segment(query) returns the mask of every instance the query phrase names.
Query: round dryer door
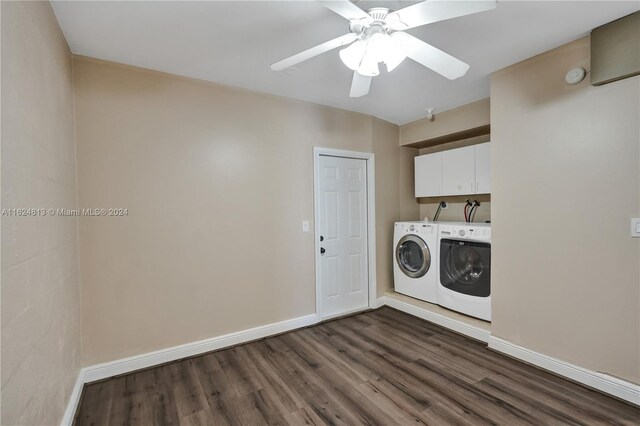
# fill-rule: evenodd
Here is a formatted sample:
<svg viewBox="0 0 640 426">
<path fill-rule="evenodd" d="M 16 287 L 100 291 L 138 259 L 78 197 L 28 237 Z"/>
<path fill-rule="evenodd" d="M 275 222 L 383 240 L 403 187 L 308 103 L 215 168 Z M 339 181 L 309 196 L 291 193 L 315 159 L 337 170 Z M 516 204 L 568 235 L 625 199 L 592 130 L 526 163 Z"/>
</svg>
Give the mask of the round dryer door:
<svg viewBox="0 0 640 426">
<path fill-rule="evenodd" d="M 406 235 L 399 240 L 397 245 L 395 254 L 397 263 L 401 271 L 410 278 L 419 278 L 425 275 L 431 267 L 431 256 L 429 248 L 422 238 L 415 235 Z"/>
</svg>

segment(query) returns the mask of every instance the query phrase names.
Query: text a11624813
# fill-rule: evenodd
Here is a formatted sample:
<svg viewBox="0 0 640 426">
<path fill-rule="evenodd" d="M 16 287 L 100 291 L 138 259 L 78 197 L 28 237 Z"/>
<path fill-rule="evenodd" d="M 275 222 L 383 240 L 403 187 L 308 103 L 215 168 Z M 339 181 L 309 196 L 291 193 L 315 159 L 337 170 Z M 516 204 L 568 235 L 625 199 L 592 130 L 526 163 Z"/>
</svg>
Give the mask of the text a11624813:
<svg viewBox="0 0 640 426">
<path fill-rule="evenodd" d="M 113 217 L 117 217 L 128 216 L 129 213 L 128 208 L 76 208 L 72 209 L 66 208 L 3 208 L 1 212 L 1 216 L 6 217 L 25 217 L 48 216 L 73 217 L 78 216 L 100 217 L 102 216 Z"/>
</svg>

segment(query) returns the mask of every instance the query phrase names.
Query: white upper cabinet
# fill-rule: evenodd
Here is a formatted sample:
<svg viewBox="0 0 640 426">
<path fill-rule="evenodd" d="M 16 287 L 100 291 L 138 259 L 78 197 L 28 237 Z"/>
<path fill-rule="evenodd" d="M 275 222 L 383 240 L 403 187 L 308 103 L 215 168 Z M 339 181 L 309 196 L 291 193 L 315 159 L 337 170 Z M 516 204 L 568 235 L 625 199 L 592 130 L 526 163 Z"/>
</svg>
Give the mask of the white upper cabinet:
<svg viewBox="0 0 640 426">
<path fill-rule="evenodd" d="M 474 146 L 471 146 L 462 148 L 445 151 L 442 152 L 442 195 L 462 195 L 475 193 L 475 150 Z"/>
<path fill-rule="evenodd" d="M 487 194 L 491 192 L 490 168 L 490 143 L 483 144 L 423 155 L 415 157 L 415 197 L 426 197 L 460 195 Z"/>
<path fill-rule="evenodd" d="M 415 157 L 415 197 L 429 197 L 441 195 L 442 169 L 442 153 L 434 153 Z"/>
<path fill-rule="evenodd" d="M 490 172 L 491 166 L 490 143 L 484 143 L 479 145 L 475 145 L 475 160 L 476 184 L 475 193 L 480 194 L 486 194 L 491 193 L 491 174 Z"/>
</svg>

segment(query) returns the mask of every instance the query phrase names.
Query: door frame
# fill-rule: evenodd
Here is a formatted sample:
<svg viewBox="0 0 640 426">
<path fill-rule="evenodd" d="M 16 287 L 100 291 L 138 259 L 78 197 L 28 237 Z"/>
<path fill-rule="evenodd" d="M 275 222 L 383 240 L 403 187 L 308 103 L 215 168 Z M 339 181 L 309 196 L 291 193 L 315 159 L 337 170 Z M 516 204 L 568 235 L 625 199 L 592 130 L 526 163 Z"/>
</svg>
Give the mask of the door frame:
<svg viewBox="0 0 640 426">
<path fill-rule="evenodd" d="M 366 161 L 367 192 L 367 251 L 368 273 L 368 306 L 355 312 L 372 308 L 376 306 L 377 297 L 376 274 L 375 194 L 375 162 L 373 153 L 351 151 L 319 147 L 313 147 L 313 153 L 314 183 L 313 187 L 314 209 L 314 248 L 315 270 L 316 304 L 316 314 L 320 320 L 327 319 L 353 313 L 353 311 L 345 312 L 328 316 L 321 316 L 320 262 L 320 244 L 319 237 L 320 233 L 319 214 L 320 203 L 319 196 L 319 184 L 320 180 L 319 169 L 320 156 L 327 156 L 357 159 L 362 159 Z"/>
</svg>

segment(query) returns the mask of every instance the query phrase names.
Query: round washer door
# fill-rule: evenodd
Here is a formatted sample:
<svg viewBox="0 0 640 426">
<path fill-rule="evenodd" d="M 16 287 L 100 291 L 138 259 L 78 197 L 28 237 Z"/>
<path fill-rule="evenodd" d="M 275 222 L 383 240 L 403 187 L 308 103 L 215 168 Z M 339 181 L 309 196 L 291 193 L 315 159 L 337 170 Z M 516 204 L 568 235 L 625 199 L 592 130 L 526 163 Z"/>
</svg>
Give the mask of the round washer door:
<svg viewBox="0 0 640 426">
<path fill-rule="evenodd" d="M 456 292 L 478 297 L 488 297 L 491 293 L 490 277 L 491 271 L 491 247 L 489 243 L 485 243 L 447 239 L 441 239 L 440 250 L 440 283 L 445 287 Z"/>
<path fill-rule="evenodd" d="M 395 253 L 396 261 L 401 271 L 410 278 L 419 278 L 425 275 L 430 268 L 431 262 L 431 256 L 429 248 L 422 238 L 416 235 L 406 235 L 398 241 Z"/>
</svg>

